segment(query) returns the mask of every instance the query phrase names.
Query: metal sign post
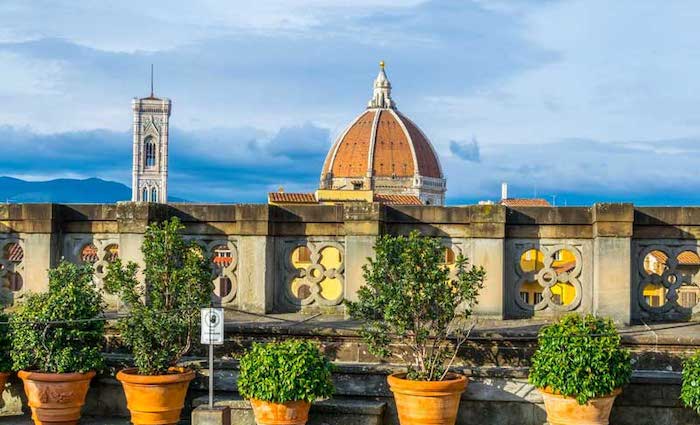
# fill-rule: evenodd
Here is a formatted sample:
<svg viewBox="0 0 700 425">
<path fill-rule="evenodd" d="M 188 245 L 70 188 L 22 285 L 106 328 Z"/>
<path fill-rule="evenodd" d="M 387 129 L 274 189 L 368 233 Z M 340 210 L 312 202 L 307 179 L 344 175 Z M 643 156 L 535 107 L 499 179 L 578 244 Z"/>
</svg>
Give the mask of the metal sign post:
<svg viewBox="0 0 700 425">
<path fill-rule="evenodd" d="M 209 344 L 209 407 L 213 408 L 213 387 L 214 372 L 213 368 L 214 354 L 214 345 L 223 345 L 224 339 L 224 313 L 222 308 L 203 308 L 201 311 L 201 344 Z"/>
</svg>

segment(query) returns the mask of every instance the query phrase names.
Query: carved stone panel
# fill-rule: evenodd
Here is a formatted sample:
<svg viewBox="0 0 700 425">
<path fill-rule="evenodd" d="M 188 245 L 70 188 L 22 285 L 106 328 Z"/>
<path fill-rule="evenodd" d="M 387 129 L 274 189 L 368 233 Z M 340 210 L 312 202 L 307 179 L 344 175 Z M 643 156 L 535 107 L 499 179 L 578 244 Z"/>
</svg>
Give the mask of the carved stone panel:
<svg viewBox="0 0 700 425">
<path fill-rule="evenodd" d="M 639 240 L 633 242 L 633 297 L 632 308 L 633 319 L 658 321 L 669 320 L 688 320 L 694 315 L 700 313 L 700 249 L 697 242 L 672 240 Z"/>
<path fill-rule="evenodd" d="M 70 234 L 63 237 L 63 247 L 62 254 L 63 258 L 76 264 L 91 264 L 94 270 L 94 275 L 93 280 L 97 288 L 102 290 L 104 286 L 104 278 L 107 273 L 107 268 L 109 264 L 119 257 L 119 240 L 117 235 L 109 234 Z M 108 310 L 119 310 L 121 306 L 118 296 L 104 293 L 103 294 Z"/>
<path fill-rule="evenodd" d="M 537 316 L 555 316 L 568 312 L 577 311 L 588 312 L 592 310 L 593 289 L 592 284 L 592 242 L 588 240 L 511 240 L 506 242 L 506 312 L 509 317 L 522 318 Z"/>
<path fill-rule="evenodd" d="M 19 297 L 23 294 L 24 284 L 24 244 L 22 239 L 18 237 L 10 235 L 0 235 L 0 308 L 12 306 Z"/>
<path fill-rule="evenodd" d="M 208 238 L 190 235 L 185 237 L 187 240 L 191 240 L 197 243 L 202 249 L 211 264 L 212 280 L 214 287 L 214 301 L 224 306 L 235 304 L 236 298 L 238 291 L 238 270 L 239 262 L 238 243 L 235 237 L 224 237 Z"/>
<path fill-rule="evenodd" d="M 345 255 L 344 242 L 337 238 L 310 238 L 298 239 L 282 238 L 277 241 L 276 248 L 276 267 L 277 275 L 275 288 L 277 309 L 281 311 L 299 310 L 303 307 L 329 307 L 340 306 L 344 298 L 345 287 L 344 274 Z"/>
</svg>

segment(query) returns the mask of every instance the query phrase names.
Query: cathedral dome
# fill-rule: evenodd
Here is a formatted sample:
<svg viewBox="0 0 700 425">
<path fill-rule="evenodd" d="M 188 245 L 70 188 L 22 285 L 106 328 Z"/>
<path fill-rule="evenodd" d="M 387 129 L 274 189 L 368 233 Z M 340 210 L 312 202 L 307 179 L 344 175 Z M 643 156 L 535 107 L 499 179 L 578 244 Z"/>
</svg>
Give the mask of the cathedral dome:
<svg viewBox="0 0 700 425">
<path fill-rule="evenodd" d="M 444 197 L 445 185 L 444 178 L 438 157 L 429 140 L 417 125 L 399 111 L 391 97 L 391 84 L 386 75 L 382 62 L 379 73 L 374 83 L 374 92 L 366 110 L 353 120 L 337 139 L 327 155 L 321 175 L 321 189 L 359 189 L 374 190 L 378 192 L 397 193 L 421 195 L 421 188 L 430 186 L 430 191 L 441 192 L 437 198 L 432 196 L 425 198 L 426 203 L 441 204 Z"/>
</svg>

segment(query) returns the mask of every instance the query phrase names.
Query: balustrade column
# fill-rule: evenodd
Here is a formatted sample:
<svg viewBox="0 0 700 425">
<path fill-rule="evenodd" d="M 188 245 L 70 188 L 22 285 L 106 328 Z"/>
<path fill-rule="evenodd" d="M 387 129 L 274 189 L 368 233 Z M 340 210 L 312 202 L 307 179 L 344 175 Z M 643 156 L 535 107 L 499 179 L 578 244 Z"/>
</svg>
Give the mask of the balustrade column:
<svg viewBox="0 0 700 425">
<path fill-rule="evenodd" d="M 593 206 L 593 245 L 594 265 L 593 288 L 594 299 L 593 310 L 595 314 L 612 318 L 616 323 L 629 324 L 631 319 L 632 282 L 631 271 L 631 239 L 633 230 L 634 208 L 632 204 L 626 203 L 600 203 Z"/>
<path fill-rule="evenodd" d="M 486 272 L 484 287 L 480 292 L 477 305 L 473 312 L 481 317 L 490 317 L 500 319 L 504 318 L 505 312 L 505 281 L 504 268 L 505 246 L 504 242 L 505 234 L 505 207 L 501 205 L 475 205 L 470 207 L 470 216 L 469 231 L 471 238 L 471 248 L 470 263 L 484 268 Z"/>
</svg>

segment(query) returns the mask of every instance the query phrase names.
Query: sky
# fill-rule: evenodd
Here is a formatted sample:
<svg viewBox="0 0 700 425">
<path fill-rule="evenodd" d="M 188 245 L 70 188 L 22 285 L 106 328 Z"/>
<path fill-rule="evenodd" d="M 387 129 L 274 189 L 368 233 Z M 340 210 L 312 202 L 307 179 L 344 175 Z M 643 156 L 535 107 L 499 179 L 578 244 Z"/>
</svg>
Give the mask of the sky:
<svg viewBox="0 0 700 425">
<path fill-rule="evenodd" d="M 282 186 L 287 192 L 316 190 L 324 157 L 336 136 L 366 107 L 380 59 L 386 61 L 397 107 L 419 125 L 435 145 L 448 181 L 447 203 L 463 204 L 500 197 L 500 182 L 508 182 L 511 197 L 543 197 L 559 205 L 584 205 L 599 201 L 622 201 L 645 205 L 700 204 L 698 161 L 700 157 L 700 1 L 577 0 L 426 0 L 293 1 L 169 0 L 103 2 L 82 0 L 2 0 L 0 10 L 0 175 L 35 180 L 96 177 L 131 184 L 131 98 L 148 96 L 150 64 L 155 64 L 155 94 L 172 99 L 169 194 L 199 202 L 266 202 L 266 193 Z"/>
</svg>

